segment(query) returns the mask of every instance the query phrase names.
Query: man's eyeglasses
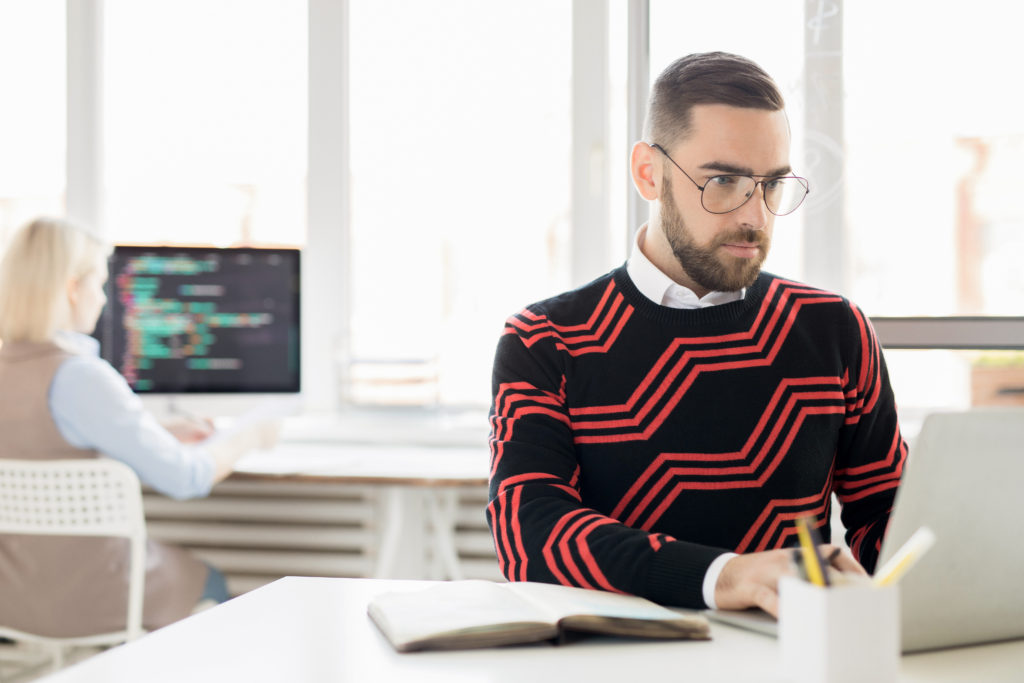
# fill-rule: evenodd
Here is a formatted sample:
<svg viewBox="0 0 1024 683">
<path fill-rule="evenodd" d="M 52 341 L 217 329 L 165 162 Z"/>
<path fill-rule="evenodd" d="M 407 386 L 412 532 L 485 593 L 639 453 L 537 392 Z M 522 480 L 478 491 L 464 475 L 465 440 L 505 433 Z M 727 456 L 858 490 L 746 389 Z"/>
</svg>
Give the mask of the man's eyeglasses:
<svg viewBox="0 0 1024 683">
<path fill-rule="evenodd" d="M 677 164 L 659 144 L 649 145 L 658 150 L 690 180 L 701 192 L 701 204 L 706 211 L 713 214 L 723 214 L 731 212 L 743 206 L 754 194 L 758 184 L 762 186 L 765 205 L 773 215 L 782 216 L 793 212 L 800 206 L 809 192 L 809 183 L 805 178 L 794 176 L 759 176 L 735 174 L 716 175 L 708 179 L 704 186 L 700 185 Z"/>
</svg>

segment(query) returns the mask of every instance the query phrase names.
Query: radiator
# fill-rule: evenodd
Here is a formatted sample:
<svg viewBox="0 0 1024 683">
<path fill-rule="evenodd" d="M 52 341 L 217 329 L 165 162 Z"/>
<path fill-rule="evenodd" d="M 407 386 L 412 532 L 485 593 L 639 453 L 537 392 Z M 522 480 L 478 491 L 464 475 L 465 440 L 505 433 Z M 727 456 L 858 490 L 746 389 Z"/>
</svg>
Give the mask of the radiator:
<svg viewBox="0 0 1024 683">
<path fill-rule="evenodd" d="M 247 482 L 224 482 L 216 486 L 208 498 L 177 502 L 150 491 L 143 493 L 149 536 L 187 548 L 225 573 L 231 594 L 238 595 L 285 576 L 372 577 L 380 535 L 381 489 L 373 486 L 259 481 Z M 457 496 L 455 542 L 459 570 L 464 578 L 502 579 L 484 514 L 487 496 L 486 486 L 461 488 Z"/>
</svg>

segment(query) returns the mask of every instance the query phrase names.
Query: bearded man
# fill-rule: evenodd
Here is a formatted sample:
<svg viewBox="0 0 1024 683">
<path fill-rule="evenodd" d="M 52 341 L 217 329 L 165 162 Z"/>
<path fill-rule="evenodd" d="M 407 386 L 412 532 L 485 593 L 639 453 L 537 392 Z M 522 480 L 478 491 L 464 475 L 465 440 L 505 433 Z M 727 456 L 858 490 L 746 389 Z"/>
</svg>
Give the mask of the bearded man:
<svg viewBox="0 0 1024 683">
<path fill-rule="evenodd" d="M 789 160 L 790 134 L 783 99 L 772 79 L 754 62 L 729 53 L 704 53 L 680 58 L 660 75 L 652 88 L 644 137 L 632 147 L 631 170 L 635 186 L 651 206 L 650 220 L 639 229 L 628 263 L 582 287 L 529 306 L 507 321 L 495 355 L 491 415 L 491 478 L 487 515 L 502 572 L 510 581 L 542 581 L 640 595 L 667 605 L 739 609 L 756 606 L 776 615 L 778 577 L 793 572 L 789 547 L 797 544 L 794 519 L 811 517 L 824 542 L 821 551 L 839 571 L 872 572 L 907 455 L 882 353 L 867 317 L 844 297 L 762 271 L 777 217 L 796 211 L 809 191 L 809 181 L 794 174 Z M 846 547 L 831 544 L 830 521 L 833 493 L 841 504 Z"/>
</svg>

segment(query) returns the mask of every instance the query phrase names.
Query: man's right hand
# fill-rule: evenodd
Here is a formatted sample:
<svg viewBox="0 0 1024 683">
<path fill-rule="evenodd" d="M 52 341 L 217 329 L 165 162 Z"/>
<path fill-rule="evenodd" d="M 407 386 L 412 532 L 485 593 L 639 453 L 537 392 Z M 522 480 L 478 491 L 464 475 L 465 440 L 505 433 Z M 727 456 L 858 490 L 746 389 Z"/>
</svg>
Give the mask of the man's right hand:
<svg viewBox="0 0 1024 683">
<path fill-rule="evenodd" d="M 729 560 L 722 569 L 715 586 L 715 603 L 719 609 L 742 609 L 758 607 L 777 617 L 778 613 L 778 582 L 781 577 L 795 575 L 792 559 L 793 548 L 782 549 L 739 555 Z M 830 565 L 840 571 L 867 576 L 866 572 L 847 550 L 841 550 Z M 820 555 L 825 558 L 832 556 L 838 546 L 827 544 L 819 547 Z"/>
</svg>

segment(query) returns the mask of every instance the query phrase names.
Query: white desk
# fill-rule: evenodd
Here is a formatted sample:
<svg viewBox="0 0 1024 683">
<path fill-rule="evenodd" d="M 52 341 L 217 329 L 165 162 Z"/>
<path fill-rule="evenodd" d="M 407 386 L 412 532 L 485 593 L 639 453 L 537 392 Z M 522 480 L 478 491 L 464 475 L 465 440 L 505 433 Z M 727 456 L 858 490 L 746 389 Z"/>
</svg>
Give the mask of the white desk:
<svg viewBox="0 0 1024 683">
<path fill-rule="evenodd" d="M 487 485 L 489 460 L 486 448 L 411 446 L 391 446 L 334 442 L 282 442 L 273 449 L 248 454 L 239 461 L 230 479 L 236 481 L 264 480 L 321 483 L 368 484 L 381 486 L 384 504 L 382 530 L 374 573 L 376 578 L 461 578 L 454 538 L 457 489 L 464 486 Z M 426 563 L 431 545 L 441 566 L 432 570 Z"/>
<path fill-rule="evenodd" d="M 511 648 L 402 654 L 395 653 L 366 615 L 368 598 L 381 591 L 418 588 L 424 582 L 288 577 L 130 643 L 101 654 L 44 679 L 48 683 L 109 683 L 122 681 L 220 683 L 230 681 L 303 683 L 389 681 L 492 683 L 552 682 L 617 683 L 640 679 L 712 682 L 783 681 L 777 670 L 778 649 L 776 639 L 713 623 L 711 641 L 631 641 L 591 638 L 560 647 L 542 644 Z M 904 656 L 900 681 L 1019 682 L 1024 678 L 1024 639 L 1005 643 Z"/>
</svg>

